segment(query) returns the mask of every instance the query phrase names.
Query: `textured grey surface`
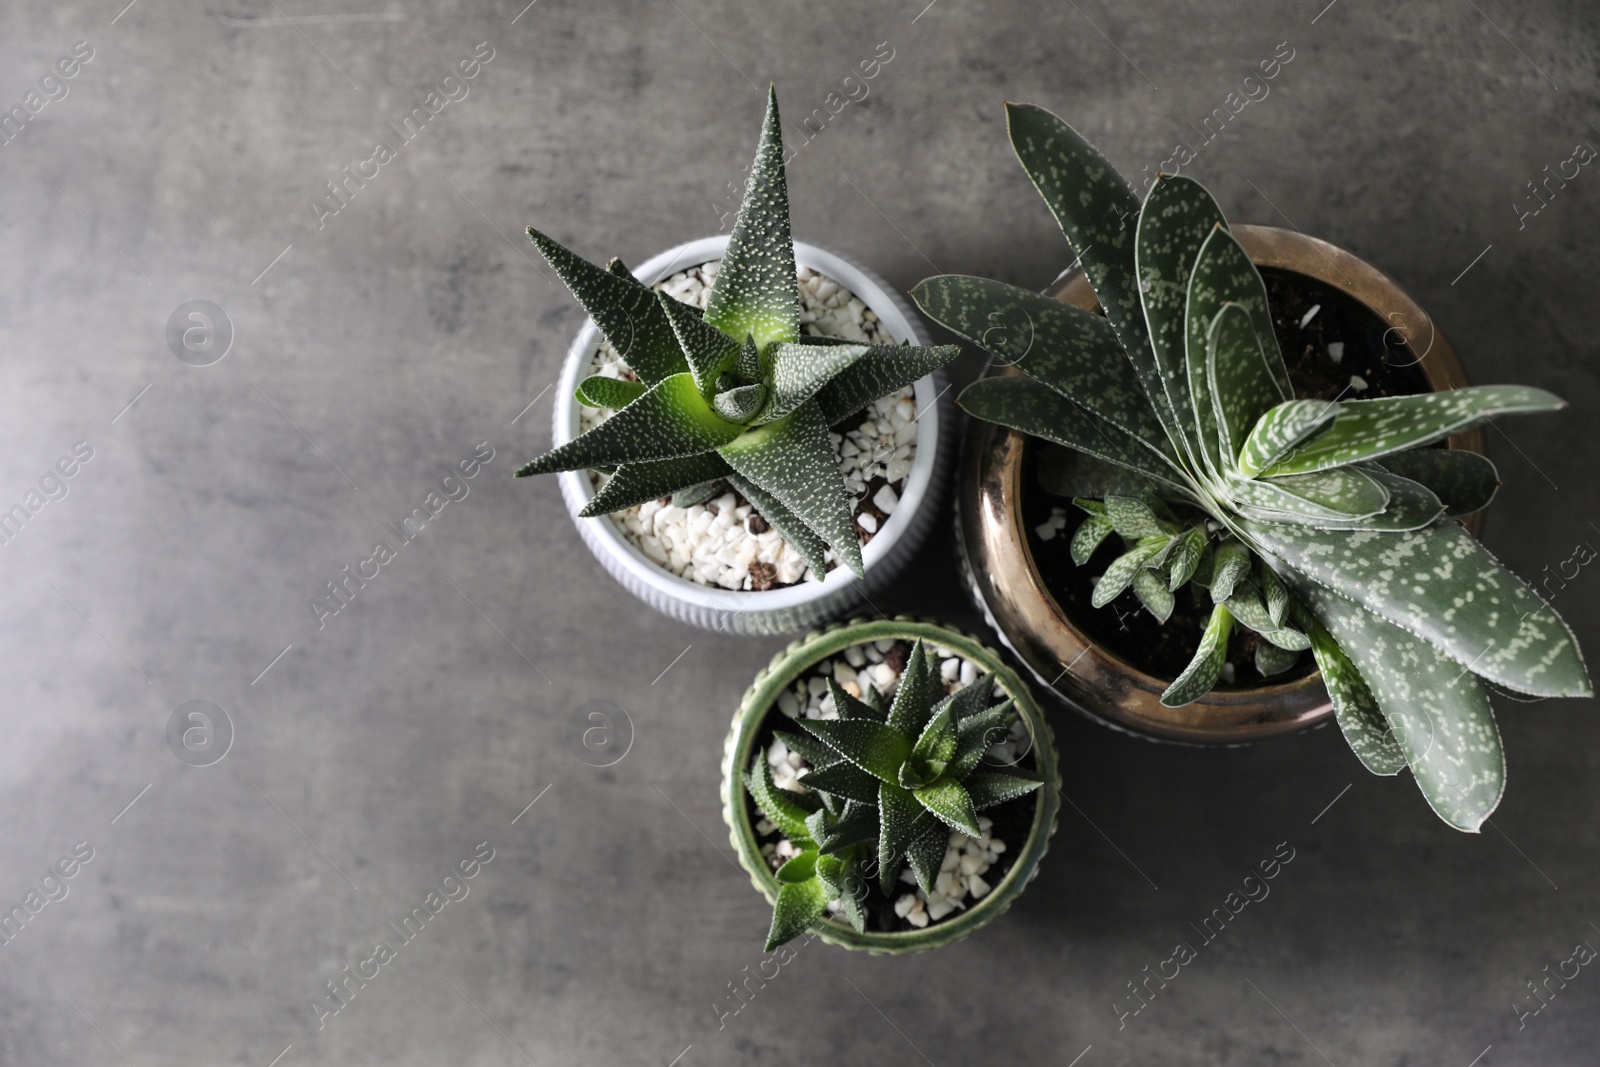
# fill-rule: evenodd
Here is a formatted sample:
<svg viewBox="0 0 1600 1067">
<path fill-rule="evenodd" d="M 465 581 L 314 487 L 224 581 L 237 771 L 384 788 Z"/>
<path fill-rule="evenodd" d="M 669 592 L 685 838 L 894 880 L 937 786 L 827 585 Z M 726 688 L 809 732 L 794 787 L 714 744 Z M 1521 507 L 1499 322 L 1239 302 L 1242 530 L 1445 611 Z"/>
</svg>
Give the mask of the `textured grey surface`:
<svg viewBox="0 0 1600 1067">
<path fill-rule="evenodd" d="M 1518 229 L 1527 184 L 1597 132 L 1597 9 L 1582 3 L 1186 3 L 1106 4 L 604 2 L 303 4 L 23 0 L 0 9 L 0 100 L 15 105 L 81 39 L 95 55 L 0 154 L 0 505 L 10 507 L 80 440 L 94 456 L 0 552 L 6 743 L 0 747 L 0 905 L 20 904 L 48 866 L 86 840 L 94 857 L 0 952 L 0 1064 L 51 1064 L 678 1063 L 1026 1063 L 1592 1064 L 1600 978 L 1587 967 L 1520 1029 L 1512 998 L 1600 933 L 1600 730 L 1593 701 L 1500 706 L 1510 792 L 1484 835 L 1463 837 L 1436 821 L 1408 781 L 1368 778 L 1331 730 L 1231 752 L 1158 747 L 1058 716 L 1069 807 L 1038 882 L 982 935 L 933 956 L 879 961 L 812 944 L 736 1016 L 713 1008 L 761 957 L 764 907 L 730 860 L 715 801 L 720 741 L 744 684 L 783 642 L 694 633 L 649 613 L 604 577 L 564 518 L 555 482 L 513 483 L 509 471 L 546 442 L 551 382 L 579 311 L 537 274 L 515 233 L 532 221 L 587 253 L 632 261 L 716 228 L 754 143 L 766 81 L 776 80 L 792 125 L 885 42 L 894 57 L 790 164 L 796 233 L 859 258 L 905 288 L 936 268 L 1044 285 L 1070 257 L 1004 143 L 1002 97 L 1056 108 L 1130 173 L 1156 166 L 1284 40 L 1295 57 L 1190 165 L 1236 220 L 1294 225 L 1348 247 L 1397 276 L 1449 332 L 1477 381 L 1522 380 L 1561 391 L 1574 410 L 1489 432 L 1506 481 L 1486 540 L 1524 575 L 1558 568 L 1595 529 L 1598 176 L 1589 166 Z M 483 841 L 495 858 L 320 1031 L 309 1001 Z M 495 459 L 322 630 L 308 604 L 486 440 Z M 487 40 L 494 59 L 320 231 L 310 203 L 456 65 Z M 1296 858 L 1123 1029 L 1113 1004 L 1284 841 Z M 195 298 L 225 307 L 237 337 L 220 363 L 189 367 L 167 349 L 168 316 Z M 165 740 L 173 709 L 195 698 L 225 707 L 237 734 L 220 763 L 185 767 Z M 568 746 L 575 709 L 594 699 L 627 708 L 635 730 L 628 757 L 606 770 L 585 765 Z M 968 624 L 945 539 L 930 546 L 891 604 Z M 1590 649 L 1600 645 L 1592 567 L 1556 599 Z"/>
</svg>

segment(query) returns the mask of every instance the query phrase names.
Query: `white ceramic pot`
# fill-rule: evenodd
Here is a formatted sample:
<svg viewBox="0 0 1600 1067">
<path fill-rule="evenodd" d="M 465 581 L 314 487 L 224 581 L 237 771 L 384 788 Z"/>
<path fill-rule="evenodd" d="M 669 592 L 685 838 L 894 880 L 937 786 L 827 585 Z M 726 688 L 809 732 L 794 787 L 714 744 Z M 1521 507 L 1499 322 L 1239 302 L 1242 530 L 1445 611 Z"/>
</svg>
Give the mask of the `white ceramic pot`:
<svg viewBox="0 0 1600 1067">
<path fill-rule="evenodd" d="M 953 454 L 953 408 L 942 373 L 936 373 L 914 383 L 915 402 L 919 413 L 916 455 L 895 511 L 862 551 L 867 578 L 862 580 L 840 565 L 822 581 L 805 581 L 793 586 L 765 591 L 730 591 L 680 578 L 648 558 L 626 537 L 611 517 L 578 518 L 595 491 L 587 471 L 564 472 L 558 476 L 565 501 L 583 540 L 611 575 L 633 594 L 664 614 L 705 629 L 751 634 L 796 633 L 841 616 L 870 599 L 905 567 L 934 524 Z M 797 263 L 838 282 L 862 300 L 897 342 L 927 345 L 931 343 L 906 300 L 870 271 L 837 254 L 795 241 Z M 580 409 L 572 394 L 603 337 L 589 320 L 571 344 L 558 385 L 554 409 L 553 444 L 558 447 L 577 435 Z M 633 271 L 648 286 L 678 271 L 722 258 L 729 237 L 723 235 L 692 241 L 659 254 Z"/>
</svg>

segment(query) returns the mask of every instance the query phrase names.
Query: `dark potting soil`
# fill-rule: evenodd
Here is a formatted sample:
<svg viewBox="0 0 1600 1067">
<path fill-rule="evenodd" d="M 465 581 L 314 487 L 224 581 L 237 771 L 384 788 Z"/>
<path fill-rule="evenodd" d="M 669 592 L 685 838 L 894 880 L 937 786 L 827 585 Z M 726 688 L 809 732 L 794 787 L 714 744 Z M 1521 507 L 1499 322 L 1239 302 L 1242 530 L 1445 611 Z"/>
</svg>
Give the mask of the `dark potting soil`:
<svg viewBox="0 0 1600 1067">
<path fill-rule="evenodd" d="M 1035 562 L 1048 589 L 1087 637 L 1120 659 L 1152 676 L 1169 680 L 1181 673 L 1195 655 L 1210 608 L 1209 594 L 1191 585 L 1180 591 L 1174 611 L 1164 625 L 1148 613 L 1131 590 L 1099 610 L 1091 606 L 1093 582 L 1124 549 L 1119 538 L 1109 537 L 1082 568 L 1074 564 L 1070 555 L 1071 536 L 1084 517 L 1077 507 L 1040 489 L 1037 479 L 1038 446 L 1031 441 L 1023 452 L 1023 516 Z M 1423 393 L 1431 389 L 1417 358 L 1396 329 L 1365 305 L 1300 273 L 1263 267 L 1276 336 L 1298 398 L 1351 399 Z M 1291 670 L 1266 679 L 1254 668 L 1256 634 L 1235 625 L 1227 656 L 1234 675 L 1219 682 L 1218 689 L 1247 689 L 1294 680 L 1314 671 L 1313 658 L 1306 652 Z M 1047 542 L 1032 532 L 1049 521 L 1053 507 L 1067 510 L 1067 527 Z"/>
<path fill-rule="evenodd" d="M 1035 792 L 987 809 L 978 814 L 992 820 L 991 836 L 1005 842 L 1007 848 L 982 876 L 994 892 L 999 887 L 1023 852 L 1031 828 L 1037 800 Z M 966 911 L 953 911 L 943 919 L 919 928 L 895 913 L 893 904 L 904 893 L 916 893 L 916 885 L 901 881 L 897 872 L 891 894 L 884 893 L 876 876 L 865 879 L 865 908 L 868 932 L 904 932 L 935 929 L 943 923 L 952 921 Z M 765 753 L 773 743 L 775 729 L 802 732 L 795 722 L 773 709 L 763 723 L 753 752 Z M 764 817 L 746 792 L 745 811 L 753 829 Z M 783 838 L 781 832 L 774 830 L 768 834 L 755 833 L 761 846 L 776 843 Z M 1017 764 L 1023 770 L 1038 771 L 1035 755 L 1031 752 Z M 912 643 L 901 641 L 887 656 L 909 655 Z M 987 896 L 978 900 L 965 897 L 967 911 L 986 900 Z M 835 920 L 849 927 L 841 912 Z"/>
</svg>

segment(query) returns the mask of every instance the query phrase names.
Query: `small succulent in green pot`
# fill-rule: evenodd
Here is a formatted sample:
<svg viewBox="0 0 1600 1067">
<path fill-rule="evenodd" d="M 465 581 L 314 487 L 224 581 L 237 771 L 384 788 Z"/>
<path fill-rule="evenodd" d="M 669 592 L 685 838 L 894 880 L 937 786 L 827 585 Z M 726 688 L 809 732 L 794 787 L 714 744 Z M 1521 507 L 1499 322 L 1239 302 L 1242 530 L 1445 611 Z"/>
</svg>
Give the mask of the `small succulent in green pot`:
<svg viewBox="0 0 1600 1067">
<path fill-rule="evenodd" d="M 1309 651 L 1327 686 L 1339 727 L 1362 764 L 1381 776 L 1409 767 L 1429 804 L 1450 826 L 1476 832 L 1504 792 L 1505 763 L 1485 684 L 1528 697 L 1591 695 L 1589 677 L 1572 633 L 1550 606 L 1490 555 L 1453 517 L 1486 506 L 1500 483 L 1493 464 L 1473 452 L 1436 447 L 1444 438 L 1500 415 L 1555 411 L 1564 403 L 1543 389 L 1513 385 L 1481 386 L 1410 396 L 1331 400 L 1298 397 L 1273 331 L 1265 284 L 1206 189 L 1188 177 L 1158 177 L 1143 204 L 1101 154 L 1060 118 L 1036 106 L 1007 104 L 1011 144 L 1075 250 L 1104 314 L 1097 314 L 1000 282 L 958 275 L 929 278 L 912 293 L 923 312 L 1021 371 L 983 378 L 958 397 L 958 406 L 975 416 L 1061 447 L 1045 476 L 1082 514 L 1071 541 L 1072 558 L 1082 565 L 1108 540 L 1121 548 L 1093 588 L 1096 608 L 1132 589 L 1145 610 L 1161 621 L 1186 597 L 1205 621 L 1196 654 L 1161 697 L 1169 707 L 1194 702 L 1217 683 L 1235 626 L 1255 633 L 1255 664 L 1265 677 L 1288 671 Z M 1026 321 L 1028 330 L 994 331 L 995 322 Z"/>
<path fill-rule="evenodd" d="M 686 505 L 706 500 L 731 485 L 799 552 L 816 575 L 825 574 L 828 548 L 858 577 L 865 571 L 856 525 L 829 429 L 838 422 L 939 369 L 958 353 L 958 347 L 868 344 L 801 333 L 795 252 L 791 235 L 776 92 L 769 92 L 765 122 L 737 220 L 703 310 L 645 286 L 615 259 L 605 268 L 588 262 L 537 230 L 528 231 L 536 246 L 615 349 L 625 354 L 632 379 L 590 375 L 575 390 L 580 404 L 617 410 L 608 418 L 518 469 L 518 477 L 594 468 L 610 476 L 580 514 L 595 517 L 672 495 Z"/>
<path fill-rule="evenodd" d="M 909 619 L 855 621 L 810 635 L 780 654 L 748 692 L 729 738 L 724 774 L 725 814 L 743 864 L 774 905 L 766 946 L 769 951 L 816 927 L 825 940 L 889 954 L 931 948 L 964 936 L 1003 911 L 1034 873 L 1054 824 L 1058 801 L 1053 740 L 1026 688 L 994 653 L 953 630 Z"/>
</svg>

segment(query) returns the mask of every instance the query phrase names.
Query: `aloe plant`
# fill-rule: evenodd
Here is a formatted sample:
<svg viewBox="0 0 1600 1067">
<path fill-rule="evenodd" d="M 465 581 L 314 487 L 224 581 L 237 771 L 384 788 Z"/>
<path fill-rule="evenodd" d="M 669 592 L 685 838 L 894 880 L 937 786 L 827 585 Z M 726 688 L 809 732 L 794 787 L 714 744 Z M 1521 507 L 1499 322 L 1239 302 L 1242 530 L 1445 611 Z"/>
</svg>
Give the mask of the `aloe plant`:
<svg viewBox="0 0 1600 1067">
<path fill-rule="evenodd" d="M 1515 385 L 1481 386 L 1425 395 L 1351 400 L 1298 399 L 1275 339 L 1263 281 L 1205 188 L 1187 176 L 1161 176 L 1142 205 L 1106 159 L 1060 118 L 1036 106 L 1007 104 L 1011 145 L 1077 253 L 1105 315 L 1097 315 L 1000 282 L 956 275 L 930 278 L 912 294 L 924 311 L 956 333 L 1012 362 L 1022 374 L 980 379 L 957 400 L 966 412 L 1071 450 L 1049 470 L 1056 487 L 1086 513 L 1070 544 L 1079 565 L 1113 534 L 1124 549 L 1094 586 L 1093 604 L 1102 606 L 1131 587 L 1148 612 L 1164 622 L 1186 586 L 1207 617 L 1198 652 L 1161 698 L 1174 707 L 1202 697 L 1219 679 L 1236 624 L 1258 634 L 1256 662 L 1264 676 L 1286 671 L 1307 648 L 1323 673 L 1340 729 L 1363 765 L 1383 776 L 1409 766 L 1428 803 L 1450 825 L 1475 833 L 1497 804 L 1504 787 L 1504 756 L 1483 682 L 1530 697 L 1591 695 L 1588 676 L 1572 632 L 1547 604 L 1450 518 L 1486 506 L 1500 482 L 1491 462 L 1473 453 L 1427 447 L 1496 415 L 1554 411 L 1565 404 L 1545 390 Z"/>
<path fill-rule="evenodd" d="M 648 288 L 615 259 L 602 269 L 532 228 L 527 231 L 536 246 L 630 368 L 636 381 L 591 376 L 577 386 L 576 399 L 587 406 L 618 409 L 602 423 L 516 470 L 517 477 L 583 469 L 603 469 L 612 475 L 580 514 L 595 517 L 669 495 L 703 500 L 720 481 L 731 483 L 800 554 L 819 578 L 824 572 L 827 547 L 857 575 L 865 574 L 848 492 L 829 437 L 829 427 L 939 368 L 959 354 L 958 346 L 871 345 L 800 333 L 798 290 L 776 93 L 769 90 L 765 122 L 735 225 L 704 311 Z"/>
<path fill-rule="evenodd" d="M 776 737 L 812 765 L 802 780 L 806 793 L 776 786 L 763 752 L 757 752 L 743 781 L 755 805 L 798 851 L 776 871 L 779 888 L 766 947 L 767 952 L 806 931 L 835 900 L 856 931 L 865 931 L 867 881 L 875 872 L 884 893 L 889 894 L 901 869 L 908 863 L 921 890 L 932 896 L 951 829 L 980 838 L 977 812 L 1034 791 L 1043 781 L 1014 768 L 981 766 L 984 752 L 1004 735 L 1017 716 L 1010 699 L 994 702 L 992 673 L 945 696 L 936 659 L 929 658 L 919 638 L 908 658 L 889 706 L 872 686 L 857 700 L 830 677 L 827 682 L 837 719 L 796 719 L 804 734 L 775 730 Z"/>
</svg>

